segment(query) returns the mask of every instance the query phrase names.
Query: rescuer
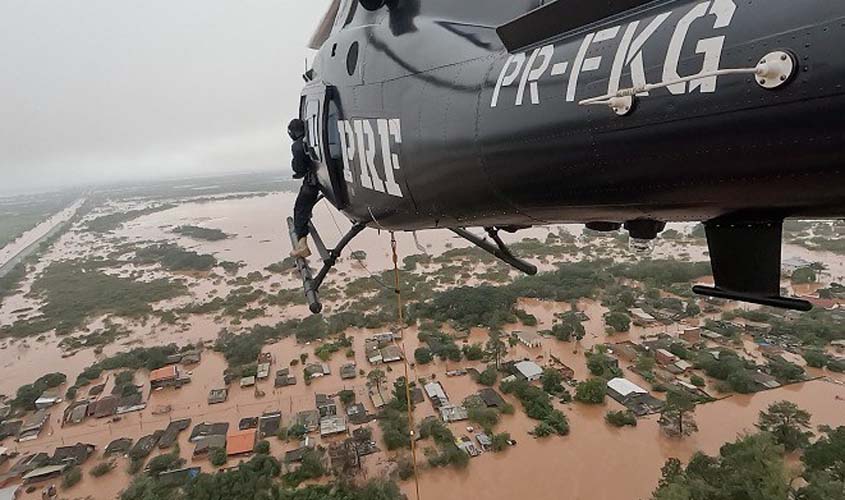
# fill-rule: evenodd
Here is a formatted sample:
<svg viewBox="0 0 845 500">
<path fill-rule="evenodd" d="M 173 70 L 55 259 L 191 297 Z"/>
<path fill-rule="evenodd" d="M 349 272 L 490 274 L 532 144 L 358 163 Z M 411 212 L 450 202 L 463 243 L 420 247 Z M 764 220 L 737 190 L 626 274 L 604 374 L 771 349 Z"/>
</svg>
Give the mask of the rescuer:
<svg viewBox="0 0 845 500">
<path fill-rule="evenodd" d="M 305 123 L 299 119 L 293 119 L 288 126 L 288 133 L 292 140 L 292 168 L 294 172 L 293 178 L 303 180 L 294 208 L 294 226 L 297 242 L 290 255 L 294 257 L 308 258 L 311 254 L 307 239 L 313 209 L 319 198 L 318 180 L 314 171 L 314 163 L 308 153 L 308 146 L 304 143 L 305 131 Z"/>
</svg>

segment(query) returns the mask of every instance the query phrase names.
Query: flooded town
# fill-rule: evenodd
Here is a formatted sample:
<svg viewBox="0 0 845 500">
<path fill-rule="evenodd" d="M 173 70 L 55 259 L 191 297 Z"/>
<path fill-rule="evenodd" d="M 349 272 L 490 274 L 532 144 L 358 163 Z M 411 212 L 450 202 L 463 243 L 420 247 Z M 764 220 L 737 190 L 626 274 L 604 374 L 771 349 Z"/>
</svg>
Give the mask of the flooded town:
<svg viewBox="0 0 845 500">
<path fill-rule="evenodd" d="M 136 498 L 138 488 L 183 488 L 207 474 L 225 474 L 260 457 L 272 457 L 286 485 L 317 485 L 339 480 L 362 483 L 389 478 L 410 498 L 454 498 L 460 491 L 486 498 L 647 499 L 659 487 L 662 466 L 671 458 L 686 463 L 699 452 L 718 456 L 721 446 L 760 431 L 760 413 L 786 401 L 809 415 L 804 432 L 825 436 L 819 429 L 845 426 L 845 292 L 842 254 L 814 246 L 815 234 L 845 239 L 842 223 L 794 222 L 788 228 L 781 287 L 816 304 L 812 313 L 795 313 L 692 296 L 690 284 L 710 281 L 704 241 L 694 224 L 671 225 L 650 257 L 631 252 L 624 238 L 565 225 L 530 229 L 507 239 L 542 270 L 536 277 L 526 277 L 442 230 L 397 234 L 400 321 L 389 233 L 372 230 L 350 247 L 325 282 L 323 314 L 315 317 L 307 310 L 282 222 L 295 200 L 288 181 L 267 177 L 261 190 L 237 177 L 155 193 L 139 189 L 85 195 L 14 240 L 4 275 L 0 330 L 2 461 L 0 483 L 24 498 Z M 319 204 L 313 222 L 340 235 L 349 224 Z M 794 447 L 783 458 L 784 476 L 802 482 L 803 464 Z M 154 476 L 157 485 L 141 485 Z"/>
<path fill-rule="evenodd" d="M 845 84 L 845 0 L 628 0 L 366 0 L 250 1 L 0 0 L 0 96 L 0 500 L 845 500 Z"/>
</svg>

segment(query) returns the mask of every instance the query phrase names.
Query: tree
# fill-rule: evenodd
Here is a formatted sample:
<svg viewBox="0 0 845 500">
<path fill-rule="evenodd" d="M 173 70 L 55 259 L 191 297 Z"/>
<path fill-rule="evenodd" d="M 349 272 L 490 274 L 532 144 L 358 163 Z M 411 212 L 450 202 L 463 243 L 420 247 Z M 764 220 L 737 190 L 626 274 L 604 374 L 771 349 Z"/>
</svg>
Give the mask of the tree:
<svg viewBox="0 0 845 500">
<path fill-rule="evenodd" d="M 463 353 L 467 360 L 472 361 L 476 361 L 482 359 L 484 355 L 484 351 L 480 344 L 471 344 L 463 347 Z"/>
<path fill-rule="evenodd" d="M 825 428 L 821 429 L 823 436 L 805 449 L 802 458 L 806 470 L 812 473 L 829 472 L 839 481 L 845 481 L 845 445 L 845 426 L 840 426 L 835 429 Z"/>
<path fill-rule="evenodd" d="M 506 353 L 508 348 L 506 343 L 501 338 L 501 333 L 497 331 L 489 331 L 489 339 L 486 344 L 485 349 L 489 358 L 495 360 L 495 369 L 499 370 L 500 361 L 501 357 Z"/>
<path fill-rule="evenodd" d="M 551 368 L 545 368 L 543 372 L 541 379 L 543 390 L 551 394 L 557 394 L 564 391 L 564 389 L 562 385 L 563 377 L 559 371 Z"/>
<path fill-rule="evenodd" d="M 214 467 L 219 467 L 225 464 L 227 460 L 227 454 L 225 448 L 212 448 L 209 452 L 209 456 L 210 462 Z"/>
<path fill-rule="evenodd" d="M 494 452 L 498 452 L 502 451 L 508 447 L 510 443 L 511 439 L 510 433 L 504 432 L 502 433 L 496 434 L 491 438 L 492 442 L 492 449 Z"/>
<path fill-rule="evenodd" d="M 588 404 L 603 404 L 606 395 L 607 389 L 605 380 L 598 378 L 593 378 L 586 381 L 579 383 L 576 388 L 575 400 Z"/>
<path fill-rule="evenodd" d="M 639 354 L 636 361 L 636 367 L 640 372 L 645 373 L 651 372 L 653 370 L 656 363 L 655 358 L 651 356 L 643 354 Z"/>
<path fill-rule="evenodd" d="M 178 453 L 168 453 L 168 454 L 156 456 L 149 461 L 147 468 L 149 474 L 155 476 L 163 472 L 180 467 L 183 463 L 183 460 L 181 460 Z"/>
<path fill-rule="evenodd" d="M 431 350 L 427 347 L 420 347 L 415 350 L 414 355 L 415 360 L 418 364 L 423 365 L 430 363 L 433 359 L 433 355 Z"/>
<path fill-rule="evenodd" d="M 368 380 L 371 384 L 375 385 L 378 393 L 383 398 L 381 387 L 386 381 L 386 376 L 384 372 L 380 369 L 373 369 L 367 376 Z"/>
<path fill-rule="evenodd" d="M 479 373 L 477 382 L 482 385 L 488 386 L 493 386 L 496 382 L 498 375 L 498 371 L 494 365 L 488 365 L 483 371 Z"/>
<path fill-rule="evenodd" d="M 637 426 L 637 420 L 635 415 L 629 410 L 622 411 L 608 411 L 605 417 L 606 422 L 616 427 L 633 426 Z"/>
<path fill-rule="evenodd" d="M 72 466 L 63 473 L 62 482 L 62 486 L 67 489 L 72 487 L 78 483 L 82 478 L 82 474 L 80 468 L 76 466 Z"/>
<path fill-rule="evenodd" d="M 803 352 L 803 356 L 808 366 L 815 368 L 823 368 L 828 362 L 828 358 L 826 354 L 822 351 L 817 349 L 808 349 Z"/>
<path fill-rule="evenodd" d="M 693 418 L 693 414 L 695 407 L 695 401 L 685 393 L 673 390 L 667 393 L 667 399 L 659 420 L 661 426 L 667 434 L 674 436 L 682 437 L 697 432 L 698 428 Z"/>
<path fill-rule="evenodd" d="M 698 375 L 692 375 L 690 379 L 690 383 L 695 386 L 698 387 L 703 387 L 707 384 L 706 383 L 705 379 Z"/>
<path fill-rule="evenodd" d="M 356 399 L 355 391 L 348 389 L 343 390 L 339 391 L 338 395 L 340 400 L 344 406 L 348 406 L 354 403 Z"/>
<path fill-rule="evenodd" d="M 266 455 L 270 453 L 270 443 L 265 440 L 260 440 L 255 444 L 254 451 L 258 454 L 262 454 Z"/>
<path fill-rule="evenodd" d="M 630 331 L 630 317 L 626 314 L 622 312 L 608 312 L 604 317 L 606 324 L 615 332 L 620 333 Z"/>
<path fill-rule="evenodd" d="M 307 428 L 303 425 L 299 423 L 295 423 L 288 428 L 287 435 L 289 438 L 300 439 L 308 433 Z"/>
<path fill-rule="evenodd" d="M 809 431 L 811 415 L 798 407 L 795 403 L 788 401 L 780 401 L 770 405 L 767 411 L 760 411 L 757 426 L 760 430 L 771 433 L 779 444 L 783 445 L 787 451 L 792 451 L 806 447 L 813 434 Z"/>
<path fill-rule="evenodd" d="M 812 283 L 816 282 L 817 278 L 816 271 L 809 267 L 802 267 L 794 271 L 791 276 L 791 281 L 796 284 L 803 284 Z"/>
<path fill-rule="evenodd" d="M 652 500 L 731 500 L 735 499 L 754 500 L 783 500 L 788 498 L 789 486 L 781 448 L 775 444 L 770 435 L 762 433 L 742 437 L 738 441 L 723 445 L 718 456 L 712 457 L 700 453 L 694 454 L 685 471 L 677 459 L 670 459 L 662 469 L 662 476 L 657 488 L 652 495 Z"/>
</svg>

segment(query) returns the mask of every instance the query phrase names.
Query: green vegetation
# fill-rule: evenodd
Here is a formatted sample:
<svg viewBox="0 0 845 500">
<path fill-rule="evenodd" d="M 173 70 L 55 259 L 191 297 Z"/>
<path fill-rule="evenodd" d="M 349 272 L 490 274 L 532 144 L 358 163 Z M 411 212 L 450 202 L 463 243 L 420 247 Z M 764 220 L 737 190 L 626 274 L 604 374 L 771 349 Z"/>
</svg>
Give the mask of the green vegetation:
<svg viewBox="0 0 845 500">
<path fill-rule="evenodd" d="M 809 267 L 805 267 L 794 270 L 791 276 L 791 281 L 796 284 L 802 284 L 813 283 L 817 281 L 817 276 L 815 270 Z"/>
<path fill-rule="evenodd" d="M 27 271 L 27 267 L 25 263 L 20 263 L 13 267 L 4 275 L 0 279 L 0 300 L 5 297 L 10 296 L 19 290 L 21 283 L 26 276 Z"/>
<path fill-rule="evenodd" d="M 563 376 L 559 371 L 552 368 L 547 368 L 542 371 L 541 382 L 543 390 L 550 394 L 554 395 L 562 393 L 565 390 L 562 384 L 563 380 Z"/>
<path fill-rule="evenodd" d="M 563 315 L 560 321 L 555 323 L 550 331 L 541 332 L 541 334 L 554 336 L 557 339 L 561 341 L 569 341 L 573 339 L 580 340 L 585 336 L 585 329 L 581 322 L 578 320 L 577 315 L 568 313 Z"/>
<path fill-rule="evenodd" d="M 115 468 L 115 464 L 112 462 L 102 462 L 92 468 L 90 474 L 94 477 L 100 477 L 105 475 L 111 472 Z"/>
<path fill-rule="evenodd" d="M 175 344 L 166 346 L 159 346 L 147 348 L 142 347 L 126 352 L 121 352 L 97 362 L 83 370 L 77 378 L 75 384 L 68 390 L 84 387 L 100 377 L 104 371 L 122 369 L 132 370 L 145 369 L 150 371 L 165 366 L 168 357 L 180 351 Z"/>
<path fill-rule="evenodd" d="M 212 465 L 216 467 L 219 467 L 225 464 L 227 460 L 227 454 L 225 448 L 213 448 L 209 450 L 209 460 Z"/>
<path fill-rule="evenodd" d="M 339 351 L 342 349 L 351 347 L 352 343 L 351 338 L 343 337 L 335 342 L 328 342 L 322 344 L 315 349 L 315 355 L 321 360 L 325 362 L 329 361 L 334 353 Z"/>
<path fill-rule="evenodd" d="M 690 383 L 695 386 L 700 388 L 705 386 L 706 382 L 704 378 L 698 375 L 692 375 L 690 379 Z"/>
<path fill-rule="evenodd" d="M 25 337 L 47 332 L 53 329 L 59 334 L 67 334 L 83 326 L 91 316 L 110 313 L 119 316 L 135 318 L 145 317 L 153 312 L 151 304 L 183 294 L 186 288 L 181 284 L 165 279 L 142 282 L 106 274 L 98 269 L 104 264 L 99 261 L 58 261 L 49 265 L 32 286 L 32 293 L 38 296 L 44 303 L 40 309 L 41 315 L 31 320 L 18 322 L 0 330 L 0 336 Z"/>
<path fill-rule="evenodd" d="M 597 346 L 595 349 L 584 352 L 587 359 L 587 367 L 594 376 L 603 378 L 608 381 L 613 378 L 622 376 L 622 372 L 619 368 L 617 359 L 606 354 L 606 349 L 602 346 Z"/>
<path fill-rule="evenodd" d="M 196 239 L 211 241 L 217 241 L 224 240 L 230 237 L 228 234 L 218 229 L 213 229 L 190 225 L 178 226 L 173 231 L 174 233 Z"/>
<path fill-rule="evenodd" d="M 495 365 L 488 365 L 484 370 L 480 372 L 478 376 L 476 381 L 480 384 L 489 387 L 495 385 L 498 378 L 498 372 Z"/>
<path fill-rule="evenodd" d="M 326 474 L 326 470 L 323 465 L 323 452 L 317 449 L 312 449 L 305 452 L 302 458 L 300 467 L 294 471 L 286 473 L 283 477 L 284 483 L 289 486 L 295 487 L 304 481 L 319 478 Z"/>
<path fill-rule="evenodd" d="M 161 473 L 170 470 L 176 469 L 183 466 L 185 462 L 184 460 L 180 458 L 178 451 L 174 451 L 174 452 L 154 457 L 148 462 L 147 469 L 148 473 L 152 476 L 156 476 Z"/>
<path fill-rule="evenodd" d="M 104 329 L 93 332 L 89 334 L 74 336 L 70 336 L 62 338 L 58 345 L 62 349 L 68 351 L 77 351 L 83 349 L 102 347 L 110 344 L 131 334 L 127 329 L 119 325 L 111 324 Z"/>
<path fill-rule="evenodd" d="M 350 389 L 343 389 L 338 394 L 339 398 L 343 405 L 347 406 L 354 403 L 356 399 L 356 395 L 354 391 Z"/>
<path fill-rule="evenodd" d="M 633 426 L 637 426 L 637 417 L 629 410 L 625 410 L 623 411 L 608 411 L 605 417 L 607 423 L 616 427 Z"/>
<path fill-rule="evenodd" d="M 797 365 L 782 359 L 777 359 L 773 360 L 770 360 L 767 367 L 771 375 L 778 379 L 782 383 L 790 383 L 803 380 L 805 374 L 804 369 Z"/>
<path fill-rule="evenodd" d="M 106 233 L 120 228 L 125 223 L 140 217 L 148 215 L 173 208 L 177 205 L 163 204 L 142 209 L 116 213 L 98 217 L 94 219 L 87 224 L 88 231 L 100 233 Z"/>
<path fill-rule="evenodd" d="M 560 411 L 553 408 L 548 394 L 540 388 L 530 385 L 527 381 L 519 380 L 513 382 L 501 384 L 501 389 L 504 393 L 513 394 L 520 400 L 527 415 L 531 418 L 540 421 L 539 427 L 540 435 L 535 434 L 538 438 L 554 433 L 566 436 L 569 432 L 569 424 L 565 415 Z"/>
<path fill-rule="evenodd" d="M 49 389 L 55 388 L 65 383 L 67 379 L 66 374 L 56 372 L 50 373 L 38 378 L 34 383 L 22 386 L 17 390 L 16 397 L 10 402 L 13 408 L 25 410 L 35 410 L 35 401 L 40 397 L 43 392 Z"/>
<path fill-rule="evenodd" d="M 64 471 L 62 475 L 62 484 L 63 488 L 67 489 L 72 487 L 78 483 L 82 478 L 82 472 L 78 466 L 72 466 Z"/>
<path fill-rule="evenodd" d="M 431 437 L 439 449 L 439 453 L 427 453 L 429 464 L 434 467 L 444 467 L 450 465 L 460 468 L 466 467 L 469 462 L 469 456 L 457 447 L 454 436 L 450 429 L 444 425 L 441 421 L 436 418 L 428 418 L 421 422 L 419 430 L 419 435 L 422 440 Z"/>
<path fill-rule="evenodd" d="M 463 354 L 468 361 L 476 361 L 481 360 L 484 356 L 484 350 L 480 344 L 473 344 L 469 345 L 465 345 L 462 349 Z"/>
<path fill-rule="evenodd" d="M 431 353 L 442 360 L 460 361 L 462 358 L 462 354 L 461 350 L 457 345 L 452 337 L 445 333 L 438 331 L 422 329 L 418 335 L 419 341 L 427 344 Z"/>
<path fill-rule="evenodd" d="M 612 331 L 618 333 L 629 331 L 631 322 L 629 315 L 623 312 L 615 311 L 605 313 L 604 318 L 605 322 Z"/>
<path fill-rule="evenodd" d="M 174 272 L 202 272 L 209 271 L 217 264 L 217 260 L 211 255 L 201 255 L 196 252 L 183 249 L 178 245 L 171 243 L 161 243 L 152 246 L 140 248 L 135 251 L 135 262 L 143 264 L 151 264 L 158 263 L 166 270 Z"/>
<path fill-rule="evenodd" d="M 811 415 L 807 412 L 799 408 L 796 404 L 789 401 L 780 401 L 770 405 L 767 410 L 760 412 L 757 427 L 761 430 L 772 434 L 776 442 L 781 445 L 789 452 L 807 447 L 812 436 L 810 419 Z"/>
<path fill-rule="evenodd" d="M 711 271 L 709 263 L 705 262 L 690 262 L 668 259 L 662 260 L 641 260 L 634 263 L 620 263 L 610 266 L 610 272 L 616 276 L 626 278 L 661 287 L 666 287 L 678 283 L 687 283 L 698 278 L 710 275 Z"/>
<path fill-rule="evenodd" d="M 723 390 L 747 394 L 755 391 L 756 387 L 749 373 L 749 369 L 753 366 L 738 356 L 734 351 L 723 349 L 718 351 L 719 355 L 718 359 L 708 352 L 703 352 L 699 354 L 696 362 L 696 367 L 703 369 L 707 375 L 723 382 L 720 386 Z"/>
<path fill-rule="evenodd" d="M 764 433 L 740 437 L 736 442 L 722 446 L 718 456 L 711 457 L 699 452 L 694 455 L 685 470 L 678 459 L 669 459 L 662 469 L 662 477 L 657 488 L 652 496 L 652 500 L 710 499 L 716 500 L 743 499 L 753 500 L 784 499 L 788 498 L 789 486 L 781 448 L 774 441 L 770 435 Z"/>
<path fill-rule="evenodd" d="M 414 355 L 415 360 L 417 364 L 424 365 L 428 364 L 433 361 L 433 355 L 431 350 L 427 347 L 420 347 L 415 350 Z"/>
<path fill-rule="evenodd" d="M 577 401 L 588 404 L 603 404 L 607 393 L 606 380 L 602 378 L 593 378 L 579 383 L 576 387 L 576 392 L 574 398 Z"/>
<path fill-rule="evenodd" d="M 250 460 L 242 463 L 230 470 L 213 474 L 203 473 L 183 486 L 175 485 L 165 481 L 154 475 L 146 474 L 137 476 L 132 483 L 120 496 L 120 500 L 207 500 L 216 499 L 239 500 L 272 499 L 281 500 L 400 500 L 402 496 L 396 483 L 379 480 L 370 481 L 360 486 L 355 486 L 346 482 L 338 482 L 325 485 L 314 485 L 298 489 L 290 489 L 279 482 L 282 466 L 276 459 L 268 455 L 257 455 Z M 300 480 L 300 476 L 314 476 L 315 472 L 322 471 L 322 464 L 307 456 L 302 473 L 285 474 L 285 482 Z"/>
<path fill-rule="evenodd" d="M 685 393 L 678 391 L 672 390 L 667 393 L 666 403 L 662 410 L 659 422 L 662 428 L 668 435 L 678 437 L 687 436 L 699 430 L 693 416 L 695 408 L 695 401 Z"/>
<path fill-rule="evenodd" d="M 254 451 L 258 454 L 262 454 L 266 455 L 270 453 L 270 443 L 266 440 L 260 440 L 255 444 Z"/>
</svg>

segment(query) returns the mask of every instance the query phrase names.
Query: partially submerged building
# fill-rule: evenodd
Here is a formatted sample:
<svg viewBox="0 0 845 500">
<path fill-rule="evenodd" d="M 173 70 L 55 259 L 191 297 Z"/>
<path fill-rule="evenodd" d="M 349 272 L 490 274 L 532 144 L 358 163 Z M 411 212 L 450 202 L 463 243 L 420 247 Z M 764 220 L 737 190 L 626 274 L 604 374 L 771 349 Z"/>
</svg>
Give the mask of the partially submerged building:
<svg viewBox="0 0 845 500">
<path fill-rule="evenodd" d="M 282 414 L 278 411 L 270 411 L 272 412 L 267 412 L 261 415 L 258 420 L 258 438 L 262 439 L 268 436 L 273 436 L 277 435 L 281 427 L 282 419 Z"/>
<path fill-rule="evenodd" d="M 27 418 L 23 420 L 18 437 L 18 442 L 24 442 L 36 439 L 40 434 L 43 428 L 49 420 L 50 416 L 50 412 L 46 409 L 42 409 L 37 411 Z"/>
<path fill-rule="evenodd" d="M 210 450 L 215 448 L 226 449 L 226 434 L 222 435 L 211 435 L 200 438 L 195 442 L 195 448 L 193 452 L 194 457 L 206 456 L 210 451 Z"/>
<path fill-rule="evenodd" d="M 446 423 L 468 420 L 468 410 L 462 406 L 444 405 L 439 408 L 440 418 Z"/>
<path fill-rule="evenodd" d="M 86 462 L 91 455 L 96 451 L 96 446 L 92 444 L 75 443 L 77 444 L 70 446 L 64 446 L 56 448 L 52 457 L 51 458 L 51 463 L 56 464 L 81 465 Z"/>
<path fill-rule="evenodd" d="M 530 349 L 536 348 L 540 348 L 542 345 L 542 337 L 536 333 L 531 332 L 519 331 L 513 332 L 519 343 Z"/>
<path fill-rule="evenodd" d="M 174 445 L 177 441 L 180 433 L 188 429 L 191 424 L 191 419 L 189 418 L 171 421 L 164 431 L 159 441 L 158 446 L 161 449 L 168 449 Z"/>
<path fill-rule="evenodd" d="M 108 457 L 114 455 L 126 455 L 130 450 L 134 441 L 130 438 L 118 438 L 109 443 L 106 448 L 104 452 L 104 457 Z"/>
<path fill-rule="evenodd" d="M 150 382 L 151 390 L 168 387 L 180 387 L 190 382 L 190 377 L 184 374 L 182 374 L 176 365 L 170 365 L 150 371 Z"/>
<path fill-rule="evenodd" d="M 308 432 L 312 432 L 318 429 L 320 422 L 320 413 L 316 410 L 307 410 L 298 412 L 295 416 L 296 423 L 303 426 Z"/>
<path fill-rule="evenodd" d="M 367 411 L 366 407 L 361 403 L 356 403 L 350 405 L 346 407 L 346 415 L 349 421 L 350 422 L 355 425 L 360 425 L 366 423 L 370 420 L 370 416 Z"/>
<path fill-rule="evenodd" d="M 321 418 L 331 416 L 337 415 L 337 405 L 335 399 L 325 394 L 317 393 L 315 395 L 315 404 Z"/>
<path fill-rule="evenodd" d="M 663 407 L 664 403 L 660 400 L 651 396 L 646 389 L 640 387 L 629 380 L 624 378 L 614 378 L 607 382 L 607 394 L 613 399 L 625 406 L 638 416 L 644 416 L 658 411 Z"/>
<path fill-rule="evenodd" d="M 305 367 L 304 372 L 306 377 L 310 379 L 317 378 L 330 375 L 330 368 L 328 364 L 322 363 L 313 363 Z"/>
<path fill-rule="evenodd" d="M 228 456 L 236 456 L 249 454 L 253 453 L 255 446 L 257 433 L 255 429 L 248 429 L 230 432 L 226 438 L 226 450 Z"/>
<path fill-rule="evenodd" d="M 274 383 L 275 388 L 281 387 L 292 386 L 296 384 L 296 380 L 295 376 L 291 375 L 289 368 L 286 368 L 277 370 Z"/>
<path fill-rule="evenodd" d="M 345 418 L 341 416 L 330 416 L 320 419 L 320 435 L 323 437 L 347 432 L 347 423 Z"/>
<path fill-rule="evenodd" d="M 543 371 L 541 367 L 532 361 L 521 361 L 514 364 L 514 368 L 519 376 L 525 380 L 530 381 L 538 380 L 542 375 Z"/>
<path fill-rule="evenodd" d="M 189 440 L 191 442 L 195 442 L 206 437 L 214 435 L 220 435 L 224 436 L 228 433 L 229 425 L 227 422 L 213 423 L 204 422 L 196 425 L 192 430 Z"/>
<path fill-rule="evenodd" d="M 158 443 L 164 433 L 161 429 L 151 434 L 144 436 L 138 440 L 128 454 L 134 458 L 143 458 L 149 456 L 152 451 Z"/>
<path fill-rule="evenodd" d="M 228 395 L 228 389 L 224 388 L 218 389 L 212 389 L 209 393 L 207 401 L 209 405 L 221 404 L 227 401 Z"/>
<path fill-rule="evenodd" d="M 445 391 L 440 383 L 436 381 L 425 384 L 424 391 L 431 401 L 432 405 L 436 409 L 449 404 L 448 396 L 446 395 Z"/>
<path fill-rule="evenodd" d="M 342 380 L 348 380 L 353 379 L 357 377 L 357 365 L 354 363 L 348 363 L 343 365 L 340 369 L 340 376 Z"/>
<path fill-rule="evenodd" d="M 506 403 L 500 394 L 492 388 L 483 388 L 478 392 L 478 396 L 482 399 L 484 403 L 488 408 L 493 407 L 499 409 L 503 408 Z"/>
</svg>

